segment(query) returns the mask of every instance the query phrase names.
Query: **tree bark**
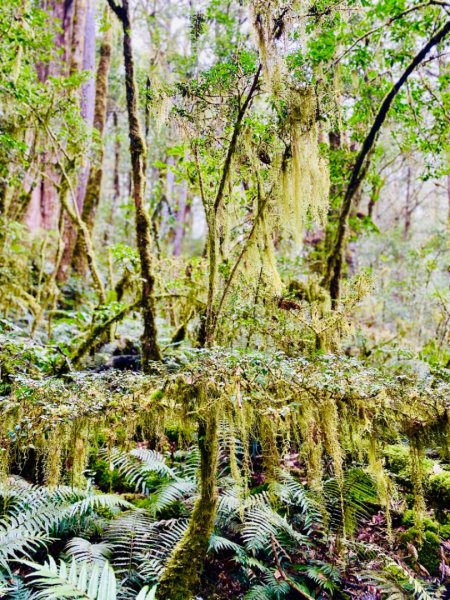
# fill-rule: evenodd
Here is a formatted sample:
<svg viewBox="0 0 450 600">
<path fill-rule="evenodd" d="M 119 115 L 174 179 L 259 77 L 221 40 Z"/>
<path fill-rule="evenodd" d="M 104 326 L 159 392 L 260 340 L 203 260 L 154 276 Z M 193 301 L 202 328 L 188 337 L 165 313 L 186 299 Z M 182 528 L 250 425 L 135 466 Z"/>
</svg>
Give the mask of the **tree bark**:
<svg viewBox="0 0 450 600">
<path fill-rule="evenodd" d="M 210 537 L 213 531 L 217 508 L 218 496 L 216 481 L 218 464 L 218 419 L 215 406 L 208 408 L 208 415 L 200 418 L 198 426 L 198 444 L 200 452 L 200 495 L 196 503 L 187 529 L 181 540 L 176 547 L 167 565 L 158 587 L 157 600 L 191 600 L 195 595 L 196 589 L 200 581 L 200 577 L 208 548 Z"/>
<path fill-rule="evenodd" d="M 58 225 L 60 207 L 57 196 L 57 186 L 60 182 L 52 163 L 54 158 L 49 152 L 44 152 L 41 158 L 41 163 L 45 176 L 40 177 L 33 187 L 30 201 L 26 211 L 26 223 L 30 230 L 34 231 L 40 228 L 49 229 L 56 229 Z M 45 82 L 50 77 L 58 76 L 68 71 L 71 53 L 71 33 L 73 25 L 74 0 L 41 0 L 40 5 L 49 13 L 49 19 L 55 19 L 60 26 L 60 30 L 54 37 L 55 54 L 51 61 L 44 63 L 39 63 L 36 67 L 40 81 Z"/>
<path fill-rule="evenodd" d="M 76 0 L 75 4 L 72 37 L 72 48 L 70 64 L 70 73 L 77 73 L 83 71 L 91 72 L 91 77 L 82 85 L 80 97 L 80 112 L 88 129 L 92 128 L 94 113 L 95 90 L 93 76 L 95 68 L 95 21 L 92 0 Z M 58 280 L 63 283 L 69 275 L 75 245 L 79 236 L 77 230 L 73 228 L 71 220 L 66 217 L 64 225 L 64 251 L 58 275 Z M 89 158 L 83 162 L 81 171 L 78 177 L 76 192 L 76 200 L 78 211 L 82 214 L 89 174 Z"/>
<path fill-rule="evenodd" d="M 96 212 L 100 199 L 103 171 L 104 144 L 103 137 L 105 128 L 107 111 L 108 79 L 111 62 L 112 50 L 112 29 L 108 20 L 109 10 L 107 9 L 106 16 L 106 28 L 100 49 L 100 57 L 97 70 L 94 117 L 93 125 L 98 134 L 96 145 L 96 151 L 91 163 L 82 210 L 81 217 L 86 224 L 88 231 L 92 234 Z M 81 275 L 85 274 L 87 267 L 87 262 L 82 239 L 78 234 L 76 241 L 72 259 L 72 268 Z"/>
<path fill-rule="evenodd" d="M 144 372 L 150 371 L 150 362 L 162 360 L 157 338 L 157 332 L 155 320 L 154 279 L 151 249 L 151 223 L 144 204 L 145 196 L 146 149 L 139 121 L 138 106 L 138 92 L 134 70 L 134 61 L 131 37 L 131 25 L 128 0 L 122 0 L 122 5 L 118 6 L 113 0 L 107 0 L 110 6 L 121 22 L 123 29 L 123 49 L 127 106 L 129 125 L 129 136 L 132 173 L 132 195 L 135 207 L 135 216 L 137 244 L 140 259 L 142 286 L 142 298 L 141 305 L 144 327 L 144 331 L 141 338 L 142 350 L 142 367 Z"/>
</svg>

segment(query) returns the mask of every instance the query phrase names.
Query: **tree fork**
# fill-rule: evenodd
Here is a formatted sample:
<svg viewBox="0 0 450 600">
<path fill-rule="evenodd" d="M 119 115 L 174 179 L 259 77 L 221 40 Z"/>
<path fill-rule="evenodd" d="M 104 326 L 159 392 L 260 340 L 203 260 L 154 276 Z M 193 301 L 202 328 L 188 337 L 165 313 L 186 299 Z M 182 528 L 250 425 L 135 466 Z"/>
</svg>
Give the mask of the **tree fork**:
<svg viewBox="0 0 450 600">
<path fill-rule="evenodd" d="M 123 51 L 125 70 L 125 79 L 127 106 L 129 125 L 129 135 L 132 172 L 132 192 L 135 208 L 135 214 L 137 245 L 140 258 L 142 285 L 142 293 L 141 308 L 144 326 L 144 331 L 141 338 L 142 348 L 142 367 L 144 372 L 148 372 L 150 368 L 150 361 L 161 361 L 161 354 L 157 340 L 157 332 L 155 320 L 154 281 L 151 248 L 151 227 L 150 220 L 144 205 L 146 154 L 145 143 L 141 131 L 138 112 L 138 91 L 134 71 L 134 61 L 131 38 L 131 25 L 128 0 L 122 0 L 121 7 L 112 0 L 108 0 L 109 5 L 120 21 L 123 29 Z"/>
<path fill-rule="evenodd" d="M 364 141 L 353 168 L 343 202 L 338 224 L 338 228 L 335 241 L 327 262 L 326 273 L 321 284 L 328 289 L 334 305 L 339 297 L 344 256 L 344 249 L 348 218 L 351 208 L 353 199 L 367 171 L 367 161 L 369 154 L 377 140 L 380 130 L 385 121 L 392 103 L 395 97 L 415 69 L 425 58 L 432 48 L 439 44 L 450 32 L 450 20 L 442 27 L 417 54 L 383 100 L 370 130 Z"/>
</svg>

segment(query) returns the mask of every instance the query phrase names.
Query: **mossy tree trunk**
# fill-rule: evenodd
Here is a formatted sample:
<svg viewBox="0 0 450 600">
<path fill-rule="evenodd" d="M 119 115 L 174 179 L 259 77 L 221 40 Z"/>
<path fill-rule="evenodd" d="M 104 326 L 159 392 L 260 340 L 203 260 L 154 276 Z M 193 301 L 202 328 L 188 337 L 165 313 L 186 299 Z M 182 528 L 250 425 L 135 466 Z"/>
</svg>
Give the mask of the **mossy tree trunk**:
<svg viewBox="0 0 450 600">
<path fill-rule="evenodd" d="M 209 544 L 210 537 L 213 531 L 217 509 L 218 495 L 216 483 L 218 464 L 218 418 L 216 410 L 212 407 L 207 415 L 201 417 L 198 426 L 198 444 L 200 452 L 200 495 L 196 503 L 187 529 L 183 537 L 176 547 L 168 563 L 165 571 L 159 584 L 157 596 L 158 600 L 191 600 L 194 596 L 200 582 L 200 578 Z"/>
<path fill-rule="evenodd" d="M 94 119 L 94 127 L 98 133 L 97 149 L 90 169 L 81 217 L 91 234 L 94 224 L 95 214 L 99 203 L 103 173 L 103 163 L 104 149 L 103 136 L 106 122 L 108 85 L 108 77 L 111 63 L 112 47 L 112 28 L 109 23 L 109 10 L 106 9 L 105 14 L 106 28 L 100 49 L 100 57 L 97 70 Z M 72 268 L 80 274 L 85 274 L 87 267 L 86 253 L 82 239 L 78 234 L 72 256 Z"/>
<path fill-rule="evenodd" d="M 161 355 L 157 340 L 157 332 L 155 320 L 154 281 L 151 248 L 151 223 L 144 204 L 145 192 L 146 160 L 146 148 L 139 121 L 138 106 L 138 91 L 134 71 L 134 61 L 131 37 L 131 25 L 128 0 L 122 0 L 122 6 L 115 4 L 114 0 L 107 0 L 110 6 L 121 22 L 123 29 L 123 51 L 125 70 L 125 77 L 127 108 L 129 124 L 129 135 L 132 172 L 132 195 L 135 207 L 135 212 L 137 244 L 140 260 L 142 285 L 142 293 L 141 308 L 144 326 L 144 331 L 141 339 L 142 347 L 142 366 L 144 373 L 149 371 L 151 361 L 161 361 Z"/>
</svg>

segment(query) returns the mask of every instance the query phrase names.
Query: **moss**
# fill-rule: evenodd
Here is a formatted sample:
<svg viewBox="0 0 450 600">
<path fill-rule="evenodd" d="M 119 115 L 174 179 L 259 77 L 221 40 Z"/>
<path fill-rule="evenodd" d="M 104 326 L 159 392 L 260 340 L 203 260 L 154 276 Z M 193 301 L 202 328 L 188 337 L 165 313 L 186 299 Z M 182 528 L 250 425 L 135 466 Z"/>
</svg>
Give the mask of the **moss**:
<svg viewBox="0 0 450 600">
<path fill-rule="evenodd" d="M 400 540 L 403 545 L 411 544 L 417 549 L 418 561 L 422 566 L 426 568 L 430 575 L 435 576 L 439 575 L 440 555 L 440 538 L 435 532 L 427 530 L 423 532 L 418 527 L 411 527 L 405 532 L 401 536 Z"/>
<path fill-rule="evenodd" d="M 443 471 L 442 473 L 434 474 L 429 477 L 427 488 L 427 497 L 432 505 L 438 509 L 450 509 L 450 471 Z"/>
<path fill-rule="evenodd" d="M 218 463 L 218 420 L 217 409 L 209 407 L 208 414 L 199 418 L 198 435 L 198 444 L 200 452 L 200 495 L 195 505 L 187 530 L 175 548 L 161 579 L 158 590 L 158 600 L 191 600 L 199 584 L 210 537 L 214 527 L 218 497 L 216 482 Z M 200 391 L 199 397 L 204 395 Z"/>
<path fill-rule="evenodd" d="M 425 531 L 431 531 L 435 533 L 439 533 L 439 523 L 430 517 L 425 515 L 422 520 L 422 524 Z M 415 514 L 413 510 L 409 509 L 404 514 L 402 518 L 402 523 L 408 527 L 413 527 L 415 522 L 416 522 L 416 518 Z"/>
<path fill-rule="evenodd" d="M 94 455 L 89 463 L 89 470 L 94 473 L 94 481 L 97 487 L 103 492 L 116 492 L 120 493 L 133 492 L 135 491 L 135 487 L 129 484 L 116 468 L 111 470 L 108 461 L 100 459 Z"/>
<path fill-rule="evenodd" d="M 383 450 L 383 456 L 385 460 L 386 469 L 391 473 L 396 476 L 396 480 L 401 484 L 405 486 L 409 489 L 412 489 L 413 482 L 412 482 L 411 459 L 410 449 L 408 445 L 404 444 L 387 445 Z M 431 472 L 434 464 L 434 461 L 422 456 L 421 465 L 422 471 L 425 477 Z"/>
<path fill-rule="evenodd" d="M 440 526 L 439 532 L 442 539 L 445 540 L 449 540 L 450 538 L 450 523 L 446 523 L 446 524 Z"/>
<path fill-rule="evenodd" d="M 388 445 L 383 449 L 383 453 L 387 468 L 394 474 L 399 475 L 406 472 L 410 464 L 409 448 L 405 445 L 398 444 L 396 445 Z M 410 475 L 409 473 L 408 480 Z"/>
</svg>

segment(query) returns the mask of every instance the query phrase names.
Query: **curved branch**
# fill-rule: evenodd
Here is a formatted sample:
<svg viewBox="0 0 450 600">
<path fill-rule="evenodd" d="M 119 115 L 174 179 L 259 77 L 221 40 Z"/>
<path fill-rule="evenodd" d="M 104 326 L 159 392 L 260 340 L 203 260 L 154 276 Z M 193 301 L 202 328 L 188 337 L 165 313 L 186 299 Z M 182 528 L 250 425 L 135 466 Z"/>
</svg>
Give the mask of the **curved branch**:
<svg viewBox="0 0 450 600">
<path fill-rule="evenodd" d="M 348 219 L 353 199 L 366 173 L 366 160 L 377 140 L 379 132 L 385 121 L 392 103 L 394 99 L 411 74 L 433 48 L 441 42 L 450 32 L 450 19 L 427 43 L 417 54 L 391 89 L 384 99 L 378 111 L 372 126 L 364 141 L 353 168 L 344 198 L 340 216 L 337 234 L 334 246 L 328 258 L 326 273 L 322 282 L 323 286 L 329 289 L 331 297 L 335 302 L 339 296 L 339 290 L 343 259 L 343 249 Z"/>
</svg>

